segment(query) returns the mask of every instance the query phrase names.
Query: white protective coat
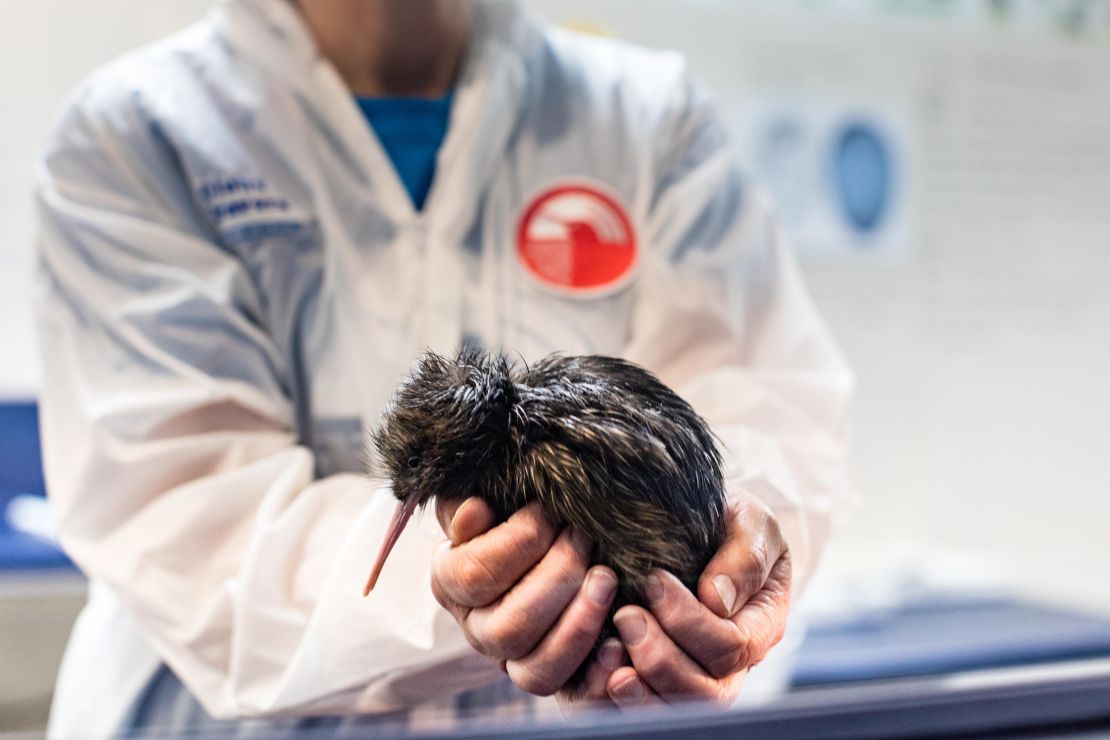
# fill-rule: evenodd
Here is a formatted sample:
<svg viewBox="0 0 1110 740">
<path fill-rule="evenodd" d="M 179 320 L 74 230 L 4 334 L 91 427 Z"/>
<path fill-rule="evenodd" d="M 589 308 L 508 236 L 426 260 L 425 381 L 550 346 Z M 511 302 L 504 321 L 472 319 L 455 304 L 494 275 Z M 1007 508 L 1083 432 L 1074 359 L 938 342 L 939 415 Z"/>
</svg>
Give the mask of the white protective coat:
<svg viewBox="0 0 1110 740">
<path fill-rule="evenodd" d="M 849 499 L 842 440 L 851 375 L 811 304 L 766 202 L 738 175 L 721 121 L 679 57 L 545 27 L 506 4 L 481 5 L 425 210 L 417 214 L 386 155 L 333 67 L 319 53 L 292 5 L 276 0 L 230 0 L 195 27 L 97 70 L 74 94 L 52 138 L 40 173 L 37 308 L 44 367 L 42 416 L 47 477 L 64 547 L 93 581 L 92 599 L 76 627 L 59 682 L 52 731 L 60 735 L 110 733 L 163 660 L 215 717 L 386 711 L 491 681 L 497 671 L 473 651 L 428 588 L 429 559 L 442 534 L 430 515 L 404 534 L 370 599 L 359 593 L 395 504 L 388 489 L 359 475 L 359 447 L 396 385 L 423 347 L 449 352 L 467 337 L 532 360 L 552 351 L 622 355 L 657 372 L 709 420 L 727 448 L 730 489 L 753 491 L 777 511 L 800 572 L 810 572 L 834 514 Z M 586 297 L 553 292 L 528 275 L 516 253 L 516 222 L 535 194 L 564 183 L 591 185 L 624 206 L 640 247 L 631 280 Z"/>
</svg>

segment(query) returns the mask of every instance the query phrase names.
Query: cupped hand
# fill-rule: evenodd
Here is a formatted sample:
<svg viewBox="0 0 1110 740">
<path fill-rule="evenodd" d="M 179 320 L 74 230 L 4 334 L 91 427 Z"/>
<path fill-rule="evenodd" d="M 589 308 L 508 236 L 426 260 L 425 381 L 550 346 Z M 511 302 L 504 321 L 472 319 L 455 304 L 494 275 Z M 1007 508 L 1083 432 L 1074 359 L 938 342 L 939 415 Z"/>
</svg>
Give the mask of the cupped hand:
<svg viewBox="0 0 1110 740">
<path fill-rule="evenodd" d="M 538 504 L 531 504 L 514 513 L 507 521 L 495 525 L 494 513 L 481 499 L 471 498 L 461 502 L 437 502 L 435 513 L 448 539 L 435 556 L 432 571 L 432 589 L 437 601 L 455 617 L 473 648 L 497 662 L 518 687 L 536 695 L 556 695 L 564 710 L 610 703 L 607 688 L 612 672 L 628 661 L 619 640 L 607 639 L 577 686 L 567 684 L 596 643 L 616 592 L 616 577 L 611 569 L 601 566 L 588 567 L 593 544 L 580 533 L 567 528 L 561 531 L 546 520 Z"/>
<path fill-rule="evenodd" d="M 784 634 L 791 598 L 791 563 L 789 551 L 773 513 L 754 496 L 746 495 L 732 502 L 726 540 L 703 572 L 694 595 L 669 573 L 657 571 L 650 576 L 646 598 L 648 609 L 626 605 L 613 618 L 632 665 L 618 668 L 607 678 L 607 692 L 616 705 L 627 708 L 704 699 L 728 706 L 736 699 L 748 670 L 760 662 Z"/>
</svg>

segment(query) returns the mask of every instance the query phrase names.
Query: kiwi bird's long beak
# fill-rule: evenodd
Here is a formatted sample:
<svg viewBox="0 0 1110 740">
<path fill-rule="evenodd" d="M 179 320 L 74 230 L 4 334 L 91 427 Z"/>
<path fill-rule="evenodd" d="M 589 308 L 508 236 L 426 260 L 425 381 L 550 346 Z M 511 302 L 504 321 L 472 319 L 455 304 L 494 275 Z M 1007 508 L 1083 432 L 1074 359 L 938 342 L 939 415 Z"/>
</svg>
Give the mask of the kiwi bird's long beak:
<svg viewBox="0 0 1110 740">
<path fill-rule="evenodd" d="M 367 596 L 374 587 L 382 570 L 387 558 L 419 503 L 419 496 L 411 496 L 408 501 L 399 502 L 391 522 L 387 530 L 386 535 L 371 573 L 363 591 L 363 597 Z"/>
</svg>

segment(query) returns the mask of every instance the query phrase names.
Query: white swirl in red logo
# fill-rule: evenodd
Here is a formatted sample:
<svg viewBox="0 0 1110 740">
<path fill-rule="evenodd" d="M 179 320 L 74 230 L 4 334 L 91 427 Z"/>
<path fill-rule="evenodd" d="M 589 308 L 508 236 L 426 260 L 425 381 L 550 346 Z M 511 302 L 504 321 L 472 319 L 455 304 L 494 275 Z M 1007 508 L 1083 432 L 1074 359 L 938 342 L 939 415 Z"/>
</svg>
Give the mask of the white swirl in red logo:
<svg viewBox="0 0 1110 740">
<path fill-rule="evenodd" d="M 543 285 L 558 292 L 584 296 L 619 287 L 631 274 L 637 258 L 637 245 L 634 231 L 623 206 L 611 196 L 591 186 L 574 184 L 554 187 L 538 195 L 524 211 L 518 224 L 517 253 L 521 262 L 531 275 Z"/>
</svg>

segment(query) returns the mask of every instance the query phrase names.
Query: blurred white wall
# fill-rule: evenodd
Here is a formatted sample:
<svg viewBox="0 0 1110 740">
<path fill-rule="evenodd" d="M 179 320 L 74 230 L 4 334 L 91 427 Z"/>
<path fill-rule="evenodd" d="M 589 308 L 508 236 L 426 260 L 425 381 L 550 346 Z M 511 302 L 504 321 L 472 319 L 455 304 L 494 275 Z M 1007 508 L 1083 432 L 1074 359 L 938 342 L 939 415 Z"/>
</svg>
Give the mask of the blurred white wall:
<svg viewBox="0 0 1110 740">
<path fill-rule="evenodd" d="M 4 2 L 0 8 L 0 88 L 4 95 L 2 133 L 0 137 L 0 348 L 0 396 L 27 396 L 35 393 L 39 375 L 29 308 L 33 217 L 30 198 L 35 164 L 45 144 L 50 126 L 59 112 L 65 95 L 92 69 L 124 51 L 158 39 L 198 19 L 213 4 L 213 0 L 95 0 L 35 0 L 31 2 Z"/>
</svg>

